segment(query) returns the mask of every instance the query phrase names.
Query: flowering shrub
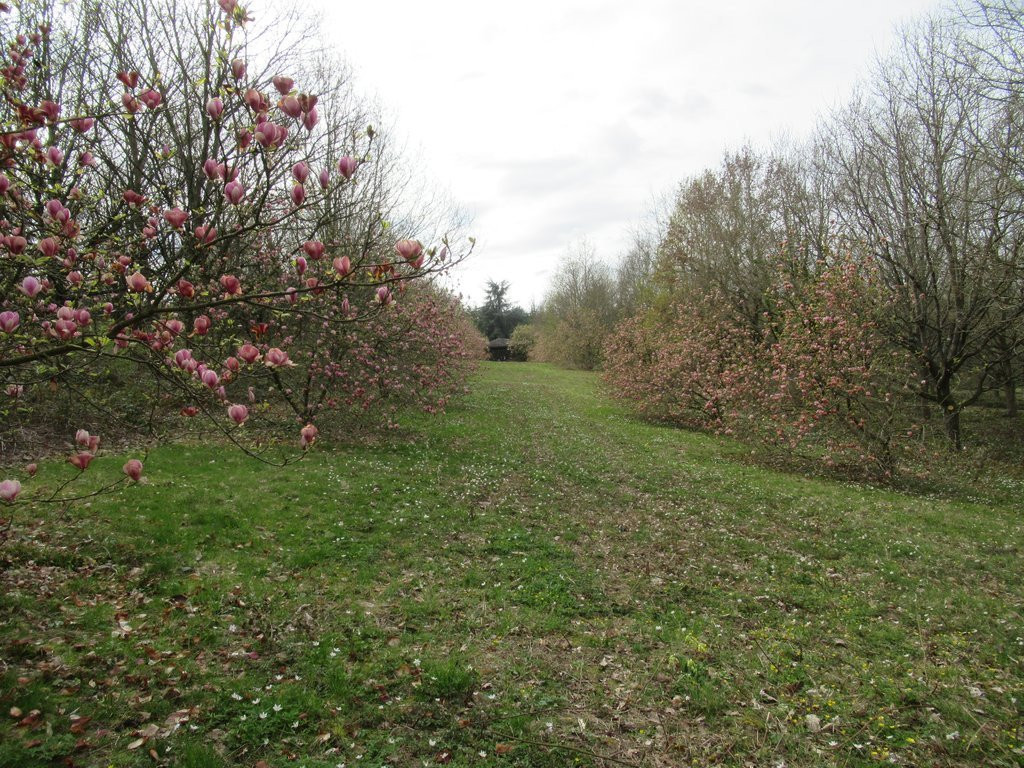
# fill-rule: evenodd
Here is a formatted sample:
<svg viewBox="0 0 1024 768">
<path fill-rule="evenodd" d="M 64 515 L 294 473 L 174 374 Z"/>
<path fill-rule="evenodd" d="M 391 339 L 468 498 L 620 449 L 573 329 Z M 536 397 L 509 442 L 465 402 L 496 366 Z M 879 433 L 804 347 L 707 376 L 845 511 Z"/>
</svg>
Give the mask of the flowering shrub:
<svg viewBox="0 0 1024 768">
<path fill-rule="evenodd" d="M 453 304 L 432 290 L 408 290 L 461 258 L 445 237 L 432 246 L 398 233 L 384 218 L 372 129 L 353 131 L 343 118 L 322 121 L 320 96 L 286 74 L 252 75 L 244 55 L 247 12 L 233 0 L 218 0 L 192 50 L 168 53 L 162 42 L 111 39 L 114 51 L 90 61 L 73 43 L 58 11 L 18 10 L 3 3 L 0 33 L 6 57 L 0 76 L 0 382 L 5 411 L 39 412 L 59 400 L 86 399 L 83 380 L 107 395 L 118 378 L 143 395 L 147 408 L 173 409 L 255 453 L 260 451 L 259 421 L 275 427 L 283 410 L 295 421 L 289 442 L 304 451 L 319 434 L 313 421 L 334 408 L 381 409 L 379 418 L 389 422 L 398 402 L 414 401 L 430 410 L 440 409 L 461 383 L 463 354 Z M 84 474 L 96 453 L 100 439 L 81 429 L 68 462 Z M 22 494 L 22 481 L 10 478 L 0 486 L 0 501 L 12 503 Z M 80 55 L 82 87 L 69 86 L 66 71 Z M 124 467 L 124 480 L 138 481 L 142 462 L 132 458 Z M 327 104 L 323 114 L 338 115 L 338 104 Z"/>
<path fill-rule="evenodd" d="M 777 439 L 792 448 L 817 436 L 824 447 L 823 461 L 830 464 L 839 456 L 876 466 L 885 475 L 893 471 L 901 445 L 918 431 L 911 422 L 913 369 L 909 355 L 889 345 L 878 324 L 888 303 L 871 262 L 840 261 L 823 270 L 805 286 L 782 285 L 789 305 L 781 312 L 775 339 L 766 349 L 772 373 L 763 404 Z"/>
<path fill-rule="evenodd" d="M 604 349 L 604 377 L 617 397 L 630 401 L 647 417 L 690 427 L 729 433 L 736 418 L 732 410 L 743 396 L 756 390 L 751 362 L 756 359 L 755 348 L 740 325 L 723 310 L 724 304 L 713 295 L 686 303 L 680 303 L 624 321 L 610 337 Z"/>
<path fill-rule="evenodd" d="M 878 324 L 887 304 L 871 263 L 842 259 L 799 282 L 781 278 L 764 299 L 775 311 L 765 315 L 762 333 L 752 337 L 748 324 L 730 312 L 728 302 L 711 294 L 636 317 L 620 325 L 605 347 L 605 379 L 615 396 L 630 402 L 646 417 L 794 449 L 802 447 L 829 466 L 841 460 L 874 467 L 880 474 L 892 473 L 901 452 L 916 434 L 911 420 L 913 369 L 909 357 L 888 345 Z"/>
</svg>

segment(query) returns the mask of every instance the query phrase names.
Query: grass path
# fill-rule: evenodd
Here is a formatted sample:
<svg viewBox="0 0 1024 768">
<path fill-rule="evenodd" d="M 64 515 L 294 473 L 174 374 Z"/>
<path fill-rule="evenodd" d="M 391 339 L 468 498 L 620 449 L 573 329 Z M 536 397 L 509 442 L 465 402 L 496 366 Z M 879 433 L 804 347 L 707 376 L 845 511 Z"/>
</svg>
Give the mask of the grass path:
<svg viewBox="0 0 1024 768">
<path fill-rule="evenodd" d="M 14 536 L 0 548 L 0 768 L 11 766 L 553 766 L 706 766 L 1020 765 L 1024 760 L 1024 594 L 1022 488 L 942 500 L 804 478 L 745 465 L 735 444 L 639 422 L 600 394 L 596 376 L 533 365 L 484 364 L 470 396 L 443 418 L 416 420 L 397 442 L 320 450 L 296 466 L 277 471 L 216 447 L 164 447 L 149 457 L 149 484 L 74 510 L 67 520 L 41 512 L 15 519 Z"/>
</svg>

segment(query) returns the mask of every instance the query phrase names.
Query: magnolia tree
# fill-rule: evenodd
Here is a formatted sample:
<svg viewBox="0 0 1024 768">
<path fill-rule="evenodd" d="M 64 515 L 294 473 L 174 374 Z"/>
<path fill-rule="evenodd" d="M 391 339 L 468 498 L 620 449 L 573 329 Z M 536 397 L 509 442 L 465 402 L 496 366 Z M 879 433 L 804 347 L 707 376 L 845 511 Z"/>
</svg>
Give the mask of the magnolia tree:
<svg viewBox="0 0 1024 768">
<path fill-rule="evenodd" d="M 649 311 L 620 324 L 607 340 L 604 349 L 604 377 L 617 397 L 631 402 L 647 418 L 731 435 L 742 402 L 759 392 L 765 377 L 758 369 L 757 344 L 741 321 L 729 313 L 727 305 L 717 293 Z"/>
<path fill-rule="evenodd" d="M 829 466 L 848 461 L 885 475 L 893 473 L 900 455 L 912 445 L 917 429 L 908 417 L 915 394 L 912 358 L 889 343 L 881 326 L 889 301 L 871 261 L 834 257 L 834 262 L 799 280 L 782 277 L 758 299 L 766 308 L 760 333 L 752 333 L 747 319 L 715 292 L 652 310 L 620 325 L 605 346 L 605 379 L 618 397 L 630 401 L 647 417 L 781 446 L 788 450 L 801 449 Z M 778 272 L 784 274 L 785 257 L 779 257 Z"/>
<path fill-rule="evenodd" d="M 800 285 L 784 280 L 778 287 L 779 297 L 785 300 L 770 344 L 764 345 L 765 370 L 770 372 L 757 402 L 761 421 L 770 431 L 769 437 L 792 449 L 809 442 L 817 446 L 822 460 L 831 465 L 841 458 L 874 467 L 881 475 L 891 475 L 901 454 L 907 450 L 919 429 L 910 418 L 914 397 L 914 368 L 912 356 L 890 344 L 882 327 L 893 299 L 882 286 L 873 260 L 842 257 Z"/>
<path fill-rule="evenodd" d="M 43 408 L 55 398 L 80 396 L 73 383 L 86 374 L 102 387 L 118 376 L 145 390 L 152 403 L 174 409 L 254 453 L 262 452 L 258 424 L 279 425 L 282 412 L 292 415 L 291 442 L 304 451 L 318 436 L 317 418 L 334 407 L 373 409 L 412 390 L 427 409 L 441 408 L 459 380 L 462 334 L 450 302 L 433 290 L 407 290 L 464 257 L 442 236 L 435 245 L 397 235 L 361 178 L 375 176 L 374 132 L 322 119 L 319 94 L 285 72 L 252 75 L 245 54 L 247 12 L 233 0 L 221 0 L 197 21 L 189 49 L 162 48 L 157 38 L 129 39 L 123 16 L 107 15 L 94 29 L 105 29 L 108 53 L 91 62 L 88 47 L 60 28 L 59 11 L 0 6 L 6 58 L 0 77 L 0 383 L 7 408 Z M 68 460 L 81 476 L 95 457 L 101 437 L 79 429 Z M 37 469 L 34 463 L 0 483 L 0 501 L 43 497 L 21 486 Z M 139 480 L 144 467 L 138 458 L 126 462 L 120 482 Z M 44 498 L 67 500 L 60 489 Z M 81 83 L 67 73 L 78 65 Z"/>
</svg>

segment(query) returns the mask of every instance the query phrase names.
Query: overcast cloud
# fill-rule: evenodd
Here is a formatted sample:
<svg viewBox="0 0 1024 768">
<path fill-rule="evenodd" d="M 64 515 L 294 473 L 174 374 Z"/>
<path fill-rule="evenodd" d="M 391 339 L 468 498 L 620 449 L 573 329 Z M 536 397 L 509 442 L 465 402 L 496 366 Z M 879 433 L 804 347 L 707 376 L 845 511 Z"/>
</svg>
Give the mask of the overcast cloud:
<svg viewBox="0 0 1024 768">
<path fill-rule="evenodd" d="M 354 70 L 360 91 L 378 97 L 394 117 L 398 132 L 427 171 L 473 217 L 472 232 L 479 239 L 476 254 L 457 271 L 455 286 L 476 304 L 487 279 L 510 281 L 512 298 L 527 307 L 541 298 L 552 269 L 571 246 L 585 236 L 610 263 L 627 247 L 631 231 L 659 196 L 670 193 L 682 179 L 718 162 L 723 151 L 748 141 L 761 146 L 783 135 L 805 137 L 824 110 L 843 101 L 868 68 L 876 51 L 888 49 L 895 25 L 938 7 L 934 0 L 791 0 L 702 3 L 661 0 L 604 1 L 544 0 L 492 3 L 467 0 L 344 2 L 310 0 L 324 12 L 324 36 L 341 50 Z"/>
</svg>

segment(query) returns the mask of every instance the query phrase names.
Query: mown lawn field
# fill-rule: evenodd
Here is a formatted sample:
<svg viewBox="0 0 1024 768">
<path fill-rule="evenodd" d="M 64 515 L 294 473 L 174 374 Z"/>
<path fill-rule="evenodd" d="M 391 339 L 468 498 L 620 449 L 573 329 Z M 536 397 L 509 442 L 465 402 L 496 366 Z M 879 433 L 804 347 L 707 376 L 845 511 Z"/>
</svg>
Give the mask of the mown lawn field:
<svg viewBox="0 0 1024 768">
<path fill-rule="evenodd" d="M 0 561 L 0 768 L 31 766 L 589 766 L 1016 766 L 1024 763 L 1024 544 L 1023 487 L 1017 481 L 933 497 L 795 476 L 749 465 L 737 444 L 638 421 L 602 396 L 596 376 L 527 364 L 484 364 L 468 397 L 441 418 L 416 418 L 389 439 L 336 447 L 324 444 L 297 465 L 277 470 L 219 446 L 172 446 L 149 455 L 146 483 L 68 510 L 17 509 Z M 124 459 L 111 456 L 93 465 L 112 472 Z"/>
</svg>

